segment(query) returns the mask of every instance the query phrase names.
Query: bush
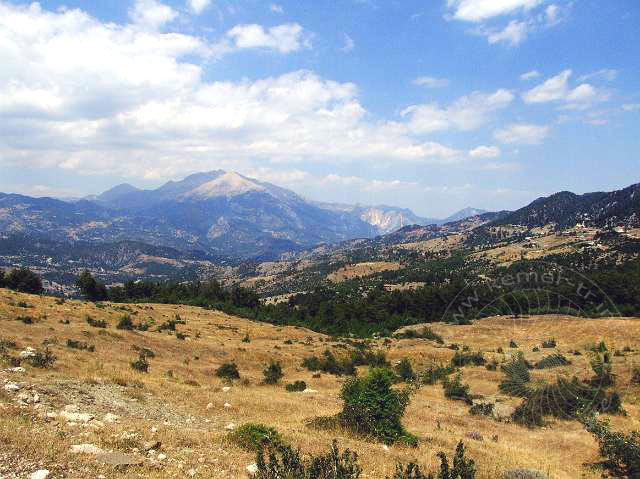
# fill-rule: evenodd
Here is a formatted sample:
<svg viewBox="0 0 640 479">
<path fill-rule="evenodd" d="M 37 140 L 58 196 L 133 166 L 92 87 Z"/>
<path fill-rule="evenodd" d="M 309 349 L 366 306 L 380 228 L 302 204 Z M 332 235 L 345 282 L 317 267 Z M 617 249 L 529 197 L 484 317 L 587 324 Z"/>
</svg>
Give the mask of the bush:
<svg viewBox="0 0 640 479">
<path fill-rule="evenodd" d="M 301 456 L 299 452 L 286 445 L 279 445 L 259 450 L 256 460 L 257 471 L 254 477 L 258 479 L 359 479 L 362 470 L 358 463 L 358 456 L 347 449 L 343 453 L 339 452 L 335 439 L 331 449 L 327 454 L 305 460 Z"/>
<path fill-rule="evenodd" d="M 422 374 L 421 379 L 423 383 L 428 385 L 432 385 L 441 380 L 445 378 L 454 372 L 455 368 L 451 365 L 447 366 L 443 366 L 442 364 L 438 364 L 432 363 Z"/>
<path fill-rule="evenodd" d="M 32 316 L 20 316 L 15 318 L 16 321 L 20 321 L 24 323 L 25 324 L 32 324 L 35 322 Z"/>
<path fill-rule="evenodd" d="M 394 334 L 394 337 L 401 339 L 425 339 L 434 341 L 439 344 L 444 344 L 444 341 L 442 337 L 436 333 L 429 327 L 425 327 L 420 330 L 410 329 L 403 331 L 404 332 Z"/>
<path fill-rule="evenodd" d="M 307 387 L 305 381 L 298 380 L 293 383 L 285 385 L 286 390 L 290 392 L 299 392 L 304 391 Z"/>
<path fill-rule="evenodd" d="M 97 328 L 103 328 L 103 329 L 107 328 L 107 324 L 105 320 L 96 320 L 91 317 L 92 316 L 87 316 L 86 318 L 86 322 L 91 326 Z"/>
<path fill-rule="evenodd" d="M 273 428 L 257 423 L 250 423 L 242 424 L 236 431 L 229 434 L 229 439 L 243 449 L 252 452 L 258 452 L 261 448 L 281 446 L 285 444 L 280 434 Z"/>
<path fill-rule="evenodd" d="M 555 348 L 556 346 L 556 340 L 552 338 L 542 342 L 542 348 Z"/>
<path fill-rule="evenodd" d="M 632 373 L 631 382 L 635 384 L 640 384 L 640 368 L 636 367 L 637 368 L 634 368 Z"/>
<path fill-rule="evenodd" d="M 275 362 L 272 360 L 268 366 L 263 370 L 264 380 L 265 384 L 277 384 L 284 375 L 282 371 L 282 368 L 279 362 Z"/>
<path fill-rule="evenodd" d="M 242 340 L 243 343 L 250 343 L 251 341 L 248 333 L 246 333 Z"/>
<path fill-rule="evenodd" d="M 453 460 L 453 463 L 450 467 L 446 454 L 442 452 L 437 453 L 441 461 L 440 470 L 436 479 L 475 479 L 475 474 L 476 470 L 474 461 L 466 458 L 465 453 L 464 444 L 459 442 L 456 449 L 456 453 Z M 396 465 L 396 472 L 392 479 L 434 479 L 434 475 L 431 473 L 424 475 L 416 463 L 411 463 L 406 466 L 399 464 Z"/>
<path fill-rule="evenodd" d="M 95 350 L 95 346 L 93 345 L 89 345 L 88 343 L 80 341 L 73 340 L 71 339 L 67 339 L 66 343 L 67 347 L 74 349 L 82 350 L 86 350 L 90 352 L 94 352 Z"/>
<path fill-rule="evenodd" d="M 328 350 L 325 350 L 321 359 L 314 356 L 308 357 L 303 360 L 302 365 L 304 367 L 311 371 L 320 371 L 340 376 L 343 375 L 355 375 L 356 373 L 355 364 L 348 358 L 338 360 L 332 352 Z"/>
<path fill-rule="evenodd" d="M 116 327 L 121 330 L 132 330 L 136 327 L 135 326 L 130 316 L 129 315 L 125 315 L 120 318 Z"/>
<path fill-rule="evenodd" d="M 137 360 L 131 362 L 130 364 L 133 369 L 143 373 L 147 373 L 148 372 L 149 364 L 146 354 L 142 352 L 140 352 L 139 357 Z"/>
<path fill-rule="evenodd" d="M 530 391 L 530 381 L 529 364 L 525 359 L 523 353 L 521 352 L 511 358 L 511 362 L 501 366 L 501 370 L 506 376 L 500 384 L 498 389 L 505 394 L 518 397 L 525 397 L 529 395 Z"/>
<path fill-rule="evenodd" d="M 38 368 L 47 369 L 53 366 L 53 365 L 57 359 L 50 351 L 46 346 L 44 352 L 40 351 L 36 351 L 34 355 L 28 359 L 29 363 L 34 367 Z"/>
<path fill-rule="evenodd" d="M 627 477 L 633 479 L 640 477 L 640 435 L 636 430 L 627 435 L 622 432 L 611 432 L 608 422 L 599 421 L 592 415 L 582 413 L 578 416 L 586 430 L 592 434 L 598 443 L 601 456 L 605 457 L 604 467 L 610 471 L 614 477 Z"/>
<path fill-rule="evenodd" d="M 486 361 L 483 356 L 482 352 L 464 352 L 456 351 L 451 361 L 453 366 L 458 367 L 463 367 L 469 364 L 472 364 L 477 366 L 484 365 Z"/>
<path fill-rule="evenodd" d="M 561 354 L 557 353 L 545 357 L 535 364 L 535 369 L 545 369 L 552 368 L 569 365 L 572 363 L 568 360 Z"/>
<path fill-rule="evenodd" d="M 94 302 L 108 300 L 108 295 L 107 290 L 105 285 L 96 281 L 88 270 L 84 270 L 76 279 L 75 286 L 79 288 L 84 297 L 88 300 Z"/>
<path fill-rule="evenodd" d="M 388 369 L 372 368 L 366 377 L 349 379 L 342 387 L 341 396 L 344 402 L 343 410 L 339 415 L 339 419 L 342 426 L 356 433 L 376 438 L 388 444 L 400 441 L 412 445 L 417 445 L 417 440 L 402 427 L 401 419 L 408 404 L 410 395 L 408 391 L 396 391 L 392 389 L 393 375 Z"/>
<path fill-rule="evenodd" d="M 220 366 L 216 371 L 216 376 L 222 378 L 230 380 L 239 379 L 240 375 L 237 366 L 234 362 L 229 363 L 225 363 Z"/>
<path fill-rule="evenodd" d="M 492 416 L 494 408 L 494 403 L 478 403 L 471 406 L 469 410 L 469 414 L 477 416 L 479 415 L 486 416 Z"/>
<path fill-rule="evenodd" d="M 416 376 L 413 370 L 411 363 L 407 358 L 403 358 L 397 365 L 395 369 L 397 374 L 399 378 L 406 382 L 412 381 L 416 379 Z"/>
<path fill-rule="evenodd" d="M 512 339 L 511 341 L 510 339 L 510 343 L 509 347 L 512 348 L 518 348 L 518 346 L 516 342 Z"/>
<path fill-rule="evenodd" d="M 448 377 L 443 380 L 443 385 L 445 397 L 454 400 L 460 400 L 464 401 L 469 404 L 473 404 L 469 393 L 469 385 L 462 383 L 462 373 L 459 371 L 451 382 Z"/>
</svg>

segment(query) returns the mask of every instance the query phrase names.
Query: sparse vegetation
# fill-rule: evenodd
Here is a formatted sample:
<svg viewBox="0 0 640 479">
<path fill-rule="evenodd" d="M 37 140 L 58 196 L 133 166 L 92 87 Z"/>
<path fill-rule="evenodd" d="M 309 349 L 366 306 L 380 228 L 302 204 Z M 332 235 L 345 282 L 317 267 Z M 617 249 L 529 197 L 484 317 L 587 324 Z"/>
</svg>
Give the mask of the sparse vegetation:
<svg viewBox="0 0 640 479">
<path fill-rule="evenodd" d="M 469 385 L 462 382 L 462 373 L 458 372 L 451 381 L 447 376 L 443 380 L 443 386 L 445 397 L 449 399 L 455 400 L 459 400 L 464 401 L 469 404 L 472 404 L 472 402 L 469 391 L 470 389 Z"/>
<path fill-rule="evenodd" d="M 285 387 L 287 391 L 292 392 L 301 392 L 307 389 L 307 385 L 305 381 L 299 380 L 298 380 L 293 383 L 289 384 L 288 383 Z"/>
<path fill-rule="evenodd" d="M 243 449 L 252 452 L 258 452 L 264 448 L 272 448 L 286 446 L 286 444 L 282 437 L 275 428 L 269 427 L 259 423 L 248 422 L 242 425 L 235 431 L 229 434 L 229 439 L 234 443 Z"/>
<path fill-rule="evenodd" d="M 229 363 L 225 363 L 220 366 L 216 371 L 216 376 L 225 379 L 230 380 L 239 379 L 240 376 L 237 365 L 233 362 Z"/>
<path fill-rule="evenodd" d="M 87 315 L 86 320 L 86 321 L 91 327 L 106 329 L 107 327 L 107 323 L 104 319 L 98 320 L 93 319 L 91 316 Z"/>
<path fill-rule="evenodd" d="M 272 360 L 270 363 L 263 371 L 264 380 L 265 384 L 277 384 L 284 375 L 282 371 L 281 363 Z"/>
</svg>

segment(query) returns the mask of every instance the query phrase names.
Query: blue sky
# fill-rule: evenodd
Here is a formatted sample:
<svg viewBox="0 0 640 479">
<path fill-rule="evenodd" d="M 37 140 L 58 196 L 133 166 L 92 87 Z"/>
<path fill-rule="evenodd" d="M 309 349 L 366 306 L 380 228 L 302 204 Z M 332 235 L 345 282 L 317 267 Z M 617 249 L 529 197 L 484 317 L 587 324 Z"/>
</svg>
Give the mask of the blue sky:
<svg viewBox="0 0 640 479">
<path fill-rule="evenodd" d="M 489 209 L 515 209 L 542 195 L 564 190 L 579 192 L 616 189 L 639 181 L 640 121 L 640 4 L 635 0 L 429 0 L 309 0 L 305 1 L 209 0 L 43 1 L 39 3 L 0 0 L 0 174 L 0 191 L 63 197 L 99 192 L 124 181 L 147 189 L 194 172 L 222 168 L 275 183 L 315 200 L 402 206 L 426 216 L 445 216 L 467 205 Z"/>
</svg>

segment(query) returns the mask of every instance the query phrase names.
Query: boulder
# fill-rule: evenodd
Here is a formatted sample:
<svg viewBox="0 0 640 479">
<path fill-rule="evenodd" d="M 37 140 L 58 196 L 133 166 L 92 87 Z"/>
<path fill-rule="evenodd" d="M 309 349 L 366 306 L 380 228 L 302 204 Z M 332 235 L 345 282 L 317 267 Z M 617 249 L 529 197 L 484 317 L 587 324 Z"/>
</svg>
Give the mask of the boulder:
<svg viewBox="0 0 640 479">
<path fill-rule="evenodd" d="M 85 454 L 98 455 L 106 453 L 102 449 L 92 444 L 81 444 L 77 445 L 72 445 L 70 451 L 71 453 L 76 454 Z"/>
<path fill-rule="evenodd" d="M 65 410 L 60 412 L 60 416 L 64 418 L 67 422 L 82 423 L 87 423 L 91 421 L 94 417 L 93 415 L 86 413 L 69 412 Z"/>
<path fill-rule="evenodd" d="M 247 466 L 246 469 L 249 476 L 255 476 L 258 470 L 257 464 L 254 463 Z"/>
<path fill-rule="evenodd" d="M 36 471 L 30 475 L 29 474 L 29 479 L 46 479 L 50 476 L 50 471 L 45 469 L 41 469 L 41 470 Z"/>
</svg>

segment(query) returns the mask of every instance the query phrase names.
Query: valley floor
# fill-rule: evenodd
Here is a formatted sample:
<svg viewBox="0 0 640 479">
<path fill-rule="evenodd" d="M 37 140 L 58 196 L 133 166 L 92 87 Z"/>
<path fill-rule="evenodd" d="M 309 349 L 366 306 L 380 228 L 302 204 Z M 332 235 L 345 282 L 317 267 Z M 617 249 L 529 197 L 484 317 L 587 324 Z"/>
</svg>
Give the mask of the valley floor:
<svg viewBox="0 0 640 479">
<path fill-rule="evenodd" d="M 253 421 L 274 427 L 294 446 L 306 453 L 325 452 L 335 436 L 341 449 L 350 448 L 359 454 L 365 478 L 381 479 L 394 473 L 396 462 L 416 461 L 427 470 L 436 470 L 439 462 L 435 454 L 442 450 L 450 456 L 461 438 L 478 467 L 478 479 L 493 479 L 514 468 L 536 469 L 554 479 L 601 478 L 601 471 L 589 466 L 601 461 L 594 439 L 576 421 L 550 420 L 546 427 L 530 430 L 506 421 L 470 415 L 464 402 L 446 400 L 441 385 L 422 386 L 412 398 L 403 422 L 407 430 L 419 437 L 419 448 L 392 446 L 386 451 L 382 445 L 342 432 L 311 431 L 304 423 L 315 416 L 334 414 L 341 410 L 340 388 L 345 379 L 323 373 L 318 379 L 301 367 L 302 358 L 331 349 L 338 355 L 347 347 L 345 342 L 301 328 L 276 326 L 253 322 L 194 307 L 153 304 L 94 304 L 78 301 L 56 302 L 56 298 L 27 295 L 0 289 L 0 339 L 13 357 L 30 346 L 41 351 L 46 343 L 57 359 L 52 368 L 38 369 L 23 363 L 24 371 L 3 363 L 0 378 L 0 476 L 4 478 L 26 478 L 38 469 L 49 469 L 52 478 L 206 477 L 247 477 L 246 467 L 256 459 L 229 441 L 227 426 Z M 484 353 L 485 358 L 501 362 L 520 349 L 532 363 L 552 352 L 561 352 L 573 362 L 560 372 L 585 378 L 590 372 L 586 347 L 601 340 L 621 351 L 626 345 L 635 350 L 612 359 L 627 416 L 609 417 L 615 430 L 640 430 L 639 386 L 631 384 L 631 372 L 640 350 L 640 319 L 588 320 L 556 316 L 538 316 L 521 319 L 497 317 L 480 320 L 469 326 L 431 325 L 433 330 L 444 337 L 445 345 L 456 343 Z M 455 351 L 423 339 L 375 339 L 373 349 L 383 349 L 392 363 L 407 356 L 417 372 L 433 361 L 449 362 Z M 471 392 L 497 402 L 496 414 L 506 417 L 520 401 L 499 394 L 500 370 L 490 371 L 483 366 L 463 367 L 464 381 L 471 386 Z M 282 385 L 262 385 L 262 371 L 272 358 L 282 362 L 285 383 L 303 379 L 314 392 L 288 393 Z M 217 367 L 228 361 L 236 361 L 241 377 L 230 387 L 214 375 Z M 129 366 L 143 347 L 155 352 L 147 374 L 136 372 Z M 153 322 L 149 331 L 116 330 L 117 321 L 127 313 L 135 323 Z M 181 340 L 171 331 L 156 332 L 157 326 L 178 316 L 187 323 L 176 327 L 186 337 Z M 92 444 L 106 453 L 119 452 L 127 455 L 71 453 L 72 445 Z M 552 337 L 557 341 L 556 349 L 532 352 L 533 347 Z M 95 347 L 94 351 L 67 348 L 68 338 Z M 106 329 L 89 326 L 85 317 L 108 323 Z M 539 378 L 556 376 L 558 370 L 532 371 Z M 125 468 L 108 464 L 122 460 L 137 463 Z M 15 319 L 27 316 L 33 318 L 32 325 Z M 508 347 L 512 339 L 519 349 Z"/>
</svg>

